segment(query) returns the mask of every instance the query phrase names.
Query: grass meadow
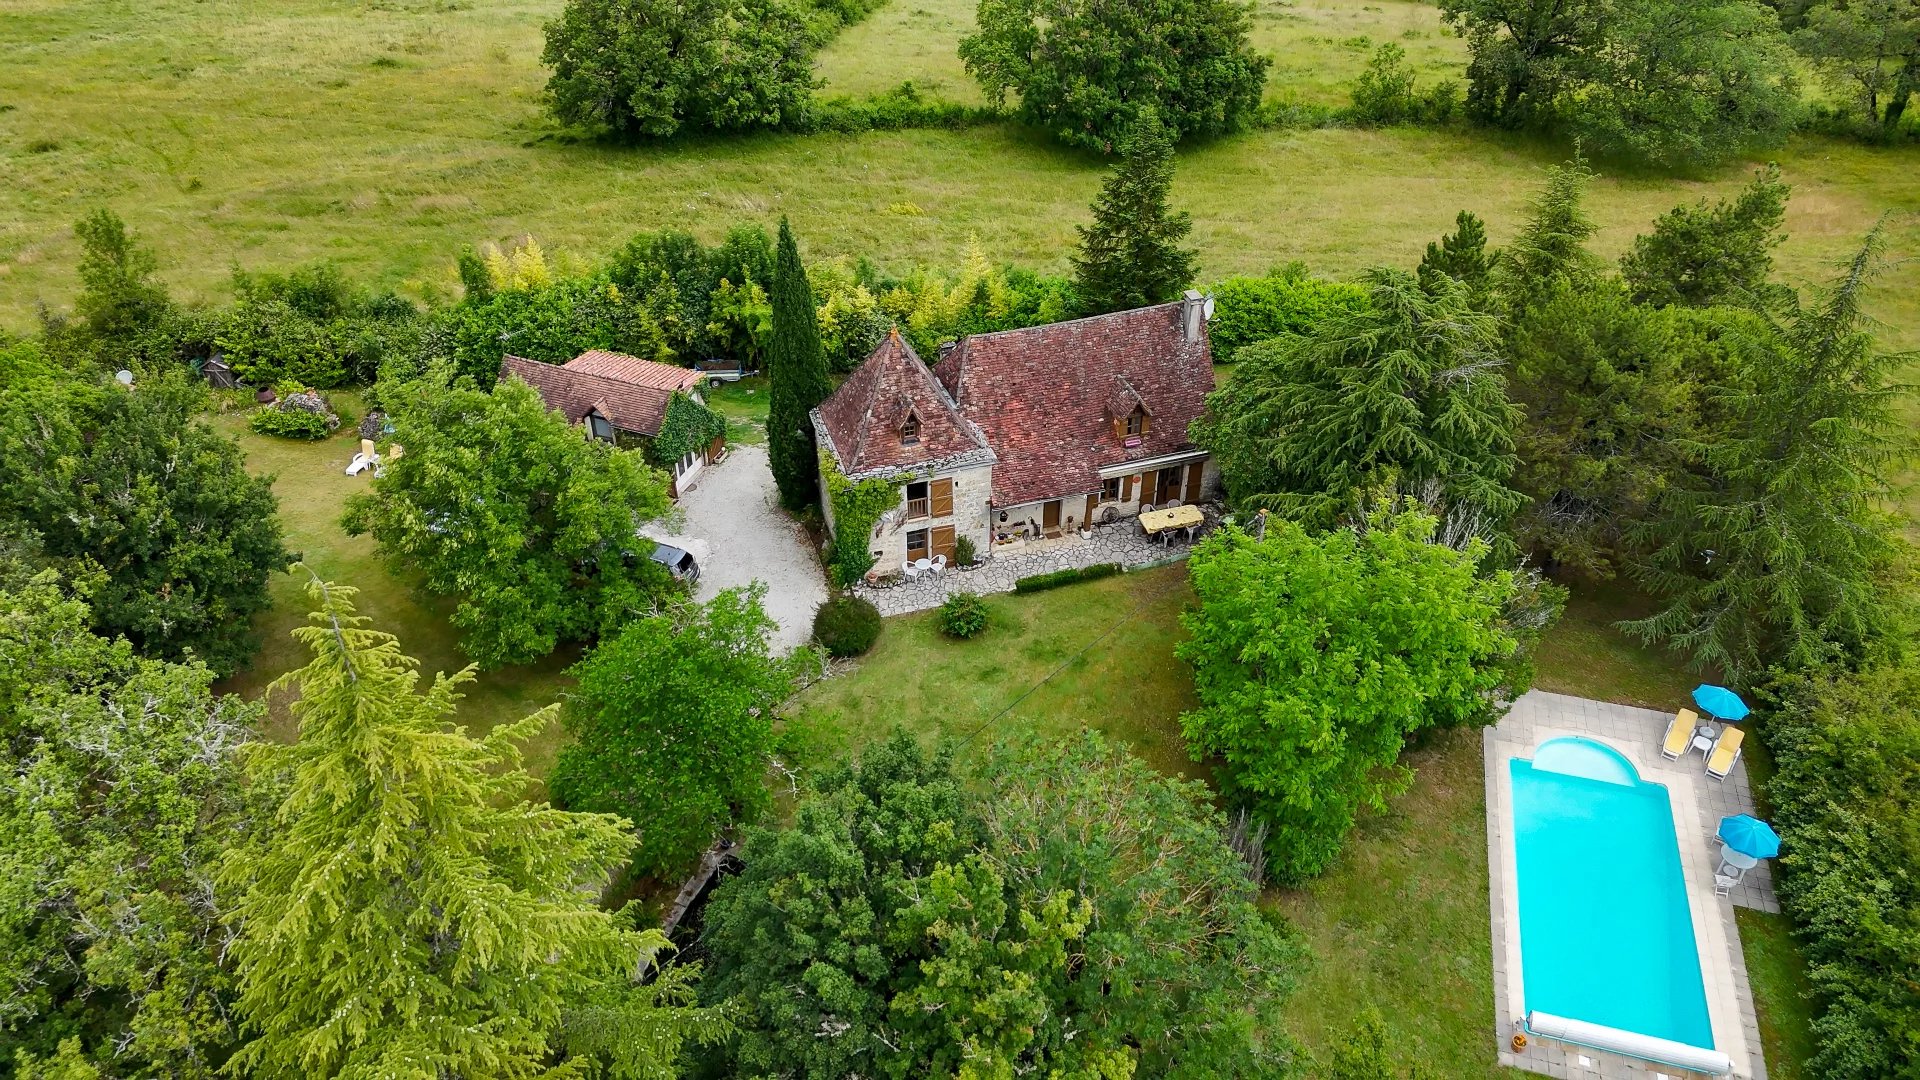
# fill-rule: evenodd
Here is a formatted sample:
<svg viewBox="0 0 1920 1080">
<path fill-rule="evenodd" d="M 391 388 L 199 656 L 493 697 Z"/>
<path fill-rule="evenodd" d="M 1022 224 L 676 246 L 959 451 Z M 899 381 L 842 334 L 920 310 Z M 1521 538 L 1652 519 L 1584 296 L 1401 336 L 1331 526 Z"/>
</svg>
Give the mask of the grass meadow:
<svg viewBox="0 0 1920 1080">
<path fill-rule="evenodd" d="M 760 135 L 632 147 L 582 140 L 558 129 L 541 113 L 540 27 L 561 0 L 6 0 L 0 9 L 0 332 L 31 330 L 39 305 L 65 309 L 75 289 L 73 219 L 110 205 L 159 250 L 165 283 L 188 303 L 224 299 L 231 267 L 280 268 L 325 258 L 354 276 L 431 302 L 454 295 L 453 254 L 465 245 L 534 235 L 550 250 L 593 260 L 638 230 L 677 225 L 714 241 L 733 223 L 790 217 L 810 257 L 867 256 L 886 269 L 956 263 L 975 241 L 994 260 L 1062 271 L 1105 164 L 1010 125 L 841 136 Z M 973 643 L 941 640 L 925 615 L 891 620 L 878 648 L 850 673 L 809 690 L 789 707 L 785 737 L 805 761 L 853 750 L 894 724 L 981 740 L 1012 730 L 1098 727 L 1130 742 L 1160 769 L 1196 775 L 1181 746 L 1176 717 L 1192 703 L 1191 678 L 1171 653 L 1189 590 L 1173 567 L 1028 597 L 992 599 L 993 630 Z M 1462 734 L 1415 751 L 1416 787 L 1362 827 L 1339 866 L 1309 887 L 1270 897 L 1305 934 L 1318 961 L 1289 1007 L 1289 1025 L 1313 1048 L 1329 1047 L 1368 1002 L 1387 1013 L 1395 1046 L 1442 1077 L 1492 1076 L 1484 818 L 1478 739 Z M 1469 131 L 1331 129 L 1251 133 L 1183 148 L 1174 200 L 1192 212 L 1204 279 L 1300 261 L 1333 276 L 1382 262 L 1410 265 L 1462 208 L 1481 213 L 1496 244 L 1512 236 L 1543 171 L 1570 148 Z M 1794 192 L 1778 268 L 1796 285 L 1823 277 L 1885 213 L 1895 260 L 1874 298 L 1890 346 L 1920 348 L 1920 151 L 1802 138 L 1776 155 Z M 433 672 L 465 665 L 439 605 L 420 602 L 398 568 L 337 527 L 342 500 L 367 482 L 340 473 L 355 446 L 350 433 L 313 445 L 254 436 L 230 413 L 214 421 L 239 439 L 254 471 L 274 474 L 290 543 L 319 574 L 362 588 L 361 608 Z M 1425 83 L 1460 76 L 1465 50 L 1428 5 L 1402 0 L 1256 0 L 1254 41 L 1273 58 L 1269 99 L 1337 106 L 1378 43 L 1401 43 Z M 908 81 L 953 100 L 980 100 L 953 51 L 972 23 L 972 0 L 894 0 L 821 53 L 822 93 L 865 95 Z M 1610 626 L 1640 610 L 1617 586 L 1583 587 L 1541 651 L 1541 687 L 1666 708 L 1693 682 L 1671 657 L 1649 653 Z M 1590 201 L 1602 254 L 1616 255 L 1664 209 L 1735 189 L 1750 172 L 1747 164 L 1680 179 L 1605 166 Z M 1741 920 L 1774 1076 L 1789 1076 L 1807 1044 L 1803 970 L 1780 923 Z M 470 691 L 459 718 L 479 731 L 554 701 L 566 690 L 565 653 L 537 666 L 488 673 Z M 280 577 L 259 661 L 230 687 L 252 695 L 304 660 L 286 633 L 305 619 L 298 582 Z M 750 383 L 716 396 L 743 440 L 766 407 Z M 550 763 L 561 734 L 555 726 L 528 748 L 536 773 Z M 290 733 L 284 708 L 275 709 L 275 734 Z"/>
</svg>

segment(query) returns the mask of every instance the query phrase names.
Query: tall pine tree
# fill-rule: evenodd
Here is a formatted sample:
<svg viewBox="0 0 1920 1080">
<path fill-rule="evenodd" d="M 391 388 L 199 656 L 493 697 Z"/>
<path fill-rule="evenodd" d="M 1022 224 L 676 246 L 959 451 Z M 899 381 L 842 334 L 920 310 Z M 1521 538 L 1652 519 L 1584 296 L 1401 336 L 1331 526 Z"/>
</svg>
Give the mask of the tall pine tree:
<svg viewBox="0 0 1920 1080">
<path fill-rule="evenodd" d="M 809 414 L 831 391 L 817 322 L 815 301 L 787 219 L 781 218 L 770 300 L 772 309 L 772 338 L 767 355 L 770 389 L 768 439 L 770 466 L 784 505 L 795 511 L 816 499 L 818 463 Z"/>
<path fill-rule="evenodd" d="M 1887 507 L 1897 504 L 1893 476 L 1913 451 L 1914 440 L 1896 411 L 1901 389 L 1890 376 L 1912 362 L 1912 355 L 1879 351 L 1861 305 L 1885 245 L 1883 226 L 1877 226 L 1834 284 L 1820 291 L 1810 303 L 1787 301 L 1784 314 L 1730 320 L 1723 335 L 1737 373 L 1729 385 L 1708 388 L 1708 404 L 1719 421 L 1685 445 L 1704 462 L 1700 474 L 1667 493 L 1659 516 L 1641 524 L 1638 537 L 1652 552 L 1639 577 L 1666 606 L 1654 615 L 1625 624 L 1636 635 L 1688 652 L 1700 668 L 1719 668 L 1733 680 L 1752 675 L 1777 661 L 1801 667 L 1824 660 L 1835 647 L 1855 654 L 1898 617 L 1885 580 L 1904 549 Z"/>
<path fill-rule="evenodd" d="M 1079 229 L 1082 250 L 1073 257 L 1075 291 L 1081 312 L 1088 315 L 1126 310 L 1169 301 L 1177 297 L 1194 277 L 1196 251 L 1179 246 L 1191 230 L 1190 215 L 1169 209 L 1167 199 L 1174 171 L 1173 139 L 1154 113 L 1148 110 L 1121 146 L 1122 158 L 1107 178 L 1093 206 L 1093 224 Z"/>
<path fill-rule="evenodd" d="M 522 800 L 528 783 L 516 744 L 551 723 L 552 707 L 475 739 L 448 721 L 471 668 L 416 692 L 418 672 L 392 635 L 371 629 L 351 604 L 355 590 L 314 580 L 307 591 L 320 610 L 294 635 L 313 652 L 313 660 L 275 685 L 298 690 L 299 739 L 291 745 L 259 746 L 249 763 L 259 783 L 283 787 L 277 812 L 250 846 L 232 852 L 222 872 L 228 886 L 244 892 L 232 915 L 238 934 L 229 953 L 241 986 L 238 1007 L 248 1041 L 232 1067 L 250 1076 L 520 1077 L 542 1075 L 563 1056 L 594 1059 L 619 1076 L 668 1077 L 680 1046 L 724 1036 L 725 1017 L 689 1007 L 692 973 L 671 967 L 645 986 L 638 981 L 666 940 L 655 930 L 637 932 L 595 904 L 601 886 L 632 844 L 627 823 L 614 816 L 564 812 Z"/>
<path fill-rule="evenodd" d="M 1445 275 L 1468 286 L 1473 295 L 1480 296 L 1486 289 L 1491 261 L 1486 245 L 1487 238 L 1483 223 L 1471 211 L 1461 210 L 1457 216 L 1455 231 L 1428 245 L 1417 270 L 1418 279 L 1422 288 L 1430 293 L 1438 291 L 1437 275 Z"/>
</svg>

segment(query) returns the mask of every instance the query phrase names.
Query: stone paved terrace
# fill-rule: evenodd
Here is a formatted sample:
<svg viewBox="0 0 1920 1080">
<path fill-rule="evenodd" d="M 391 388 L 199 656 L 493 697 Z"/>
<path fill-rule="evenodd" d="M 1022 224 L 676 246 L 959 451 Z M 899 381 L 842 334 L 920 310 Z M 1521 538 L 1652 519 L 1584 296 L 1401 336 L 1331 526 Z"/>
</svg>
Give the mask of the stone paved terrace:
<svg viewBox="0 0 1920 1080">
<path fill-rule="evenodd" d="M 1500 1064 L 1571 1080 L 1652 1080 L 1696 1076 L 1678 1069 L 1535 1037 L 1521 1054 L 1512 1053 L 1509 1042 L 1523 1018 L 1516 889 L 1512 858 L 1507 761 L 1514 757 L 1529 757 L 1542 740 L 1567 735 L 1593 736 L 1626 755 L 1644 780 L 1665 785 L 1669 792 L 1716 1046 L 1733 1060 L 1735 1078 L 1766 1080 L 1758 1026 L 1734 914 L 1734 905 L 1778 912 L 1767 861 L 1748 871 L 1731 897 L 1715 897 L 1712 886 L 1720 848 L 1713 834 L 1723 816 L 1755 812 L 1744 756 L 1725 782 L 1706 777 L 1702 755 L 1695 752 L 1670 763 L 1659 754 L 1669 714 L 1535 690 L 1525 695 L 1484 735 L 1496 1032 Z"/>
<path fill-rule="evenodd" d="M 888 585 L 860 584 L 853 593 L 872 601 L 885 617 L 936 608 L 952 593 L 964 591 L 982 594 L 1011 592 L 1017 579 L 1038 574 L 1105 563 L 1118 563 L 1130 569 L 1185 558 L 1191 546 L 1174 538 L 1164 547 L 1158 538 L 1147 537 L 1136 519 L 1096 527 L 1090 539 L 1074 534 L 1058 539 L 1037 541 L 999 552 L 964 570 L 955 567 Z"/>
</svg>

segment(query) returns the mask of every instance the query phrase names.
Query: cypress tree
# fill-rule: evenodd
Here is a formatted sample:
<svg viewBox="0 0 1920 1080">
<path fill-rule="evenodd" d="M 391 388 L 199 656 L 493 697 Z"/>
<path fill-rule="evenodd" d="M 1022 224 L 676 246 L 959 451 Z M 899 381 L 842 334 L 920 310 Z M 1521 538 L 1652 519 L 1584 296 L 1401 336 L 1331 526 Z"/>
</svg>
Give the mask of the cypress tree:
<svg viewBox="0 0 1920 1080">
<path fill-rule="evenodd" d="M 1081 311 L 1087 315 L 1126 310 L 1175 299 L 1194 277 L 1196 251 L 1179 246 L 1191 230 L 1190 215 L 1169 209 L 1167 198 L 1174 170 L 1173 143 L 1169 132 L 1149 109 L 1121 146 L 1121 160 L 1108 176 L 1093 206 L 1094 222 L 1079 229 L 1082 250 L 1073 258 L 1075 291 Z"/>
<path fill-rule="evenodd" d="M 809 412 L 831 392 L 816 317 L 816 304 L 787 219 L 781 218 L 770 300 L 772 311 L 772 338 L 767 354 L 770 389 L 768 440 L 770 466 L 784 505 L 794 511 L 816 500 L 818 465 Z"/>
<path fill-rule="evenodd" d="M 690 974 L 671 967 L 643 986 L 636 975 L 666 943 L 658 931 L 637 932 L 597 906 L 598 891 L 632 845 L 629 823 L 615 816 L 566 812 L 521 801 L 528 781 L 515 744 L 549 725 L 554 706 L 474 740 L 449 720 L 471 667 L 418 693 L 417 663 L 352 608 L 354 590 L 315 580 L 307 591 L 320 610 L 294 635 L 314 653 L 310 663 L 280 680 L 275 689 L 297 687 L 298 740 L 290 745 L 259 745 L 248 764 L 260 782 L 281 793 L 277 811 L 252 844 L 231 852 L 221 877 L 241 896 L 231 915 L 238 934 L 230 953 L 241 990 L 237 1004 L 249 1041 L 234 1058 L 235 1073 L 253 1076 L 541 1076 L 561 1054 L 598 1057 L 622 1075 L 660 1075 L 685 1044 L 724 1036 L 725 1019 L 690 1007 Z"/>
</svg>

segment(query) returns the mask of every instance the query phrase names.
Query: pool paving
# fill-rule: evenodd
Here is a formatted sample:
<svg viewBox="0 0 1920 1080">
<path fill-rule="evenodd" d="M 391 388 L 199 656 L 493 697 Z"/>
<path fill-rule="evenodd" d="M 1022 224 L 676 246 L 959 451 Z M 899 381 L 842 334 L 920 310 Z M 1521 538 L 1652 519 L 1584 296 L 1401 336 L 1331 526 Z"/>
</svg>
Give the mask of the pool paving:
<svg viewBox="0 0 1920 1080">
<path fill-rule="evenodd" d="M 1723 816 L 1755 811 L 1744 758 L 1724 782 L 1709 778 L 1698 753 L 1667 762 L 1659 752 L 1670 714 L 1536 690 L 1524 695 L 1484 737 L 1496 1029 L 1499 1063 L 1510 1067 L 1571 1080 L 1613 1080 L 1693 1077 L 1702 1074 L 1532 1036 L 1524 1050 L 1514 1053 L 1510 1041 L 1524 1019 L 1514 841 L 1509 826 L 1511 798 L 1508 762 L 1515 757 L 1530 758 L 1539 744 L 1555 737 L 1576 736 L 1598 739 L 1628 757 L 1643 781 L 1666 785 L 1671 797 L 1674 822 L 1715 1045 L 1732 1060 L 1734 1078 L 1766 1080 L 1759 1031 L 1734 917 L 1735 905 L 1778 912 L 1767 862 L 1749 871 L 1728 897 L 1715 896 L 1713 883 L 1720 852 L 1713 832 Z"/>
</svg>

